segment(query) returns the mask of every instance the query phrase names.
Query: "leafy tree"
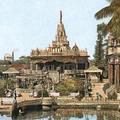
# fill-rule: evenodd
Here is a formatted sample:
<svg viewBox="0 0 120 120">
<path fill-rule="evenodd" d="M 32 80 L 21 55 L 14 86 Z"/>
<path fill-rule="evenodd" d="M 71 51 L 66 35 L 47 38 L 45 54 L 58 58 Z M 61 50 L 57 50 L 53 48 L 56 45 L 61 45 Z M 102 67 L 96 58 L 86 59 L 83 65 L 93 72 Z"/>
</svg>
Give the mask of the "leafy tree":
<svg viewBox="0 0 120 120">
<path fill-rule="evenodd" d="M 107 34 L 106 30 L 104 28 L 107 26 L 103 23 L 98 25 L 97 26 L 97 33 L 98 33 L 95 49 L 94 59 L 95 61 L 95 65 L 102 69 L 104 69 L 104 68 L 106 61 L 106 53 L 105 50 L 106 52 L 106 47 L 104 46 L 107 46 L 105 39 L 105 37 Z"/>
<path fill-rule="evenodd" d="M 120 29 L 120 23 L 119 25 L 120 21 L 120 0 L 107 0 L 109 3 L 110 4 L 99 11 L 95 14 L 96 19 L 100 19 L 104 18 L 109 17 L 110 19 L 107 25 L 106 26 L 106 30 L 110 32 L 115 33 L 113 34 L 117 37 L 120 37 L 120 31 L 119 33 Z"/>
<path fill-rule="evenodd" d="M 29 61 L 29 57 L 27 56 L 21 56 L 19 59 L 25 63 L 27 64 Z"/>
<path fill-rule="evenodd" d="M 29 60 L 29 57 L 25 56 L 21 56 L 19 59 L 14 62 L 14 63 L 23 64 L 28 64 Z"/>
<path fill-rule="evenodd" d="M 1 80 L 0 83 L 0 97 L 3 97 L 4 96 L 4 92 L 6 87 L 6 82 L 3 80 Z"/>
<path fill-rule="evenodd" d="M 4 60 L 0 60 L 0 76 L 2 76 L 2 72 L 7 70 L 11 64 L 9 61 Z"/>
<path fill-rule="evenodd" d="M 79 92 L 84 91 L 84 82 L 80 80 L 76 80 L 68 79 L 70 80 L 66 80 L 62 82 L 57 85 L 56 85 L 55 89 L 56 91 L 61 93 L 61 95 L 69 95 L 69 93 L 74 92 Z"/>
</svg>

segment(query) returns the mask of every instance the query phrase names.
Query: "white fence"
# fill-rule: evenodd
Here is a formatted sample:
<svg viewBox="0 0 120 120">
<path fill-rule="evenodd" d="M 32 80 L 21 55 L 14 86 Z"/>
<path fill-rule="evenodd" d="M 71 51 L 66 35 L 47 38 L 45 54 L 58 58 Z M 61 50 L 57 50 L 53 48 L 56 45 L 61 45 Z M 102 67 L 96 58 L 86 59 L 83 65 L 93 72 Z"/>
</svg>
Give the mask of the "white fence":
<svg viewBox="0 0 120 120">
<path fill-rule="evenodd" d="M 60 96 L 60 93 L 56 92 L 52 92 L 48 94 L 51 96 L 57 97 Z"/>
</svg>

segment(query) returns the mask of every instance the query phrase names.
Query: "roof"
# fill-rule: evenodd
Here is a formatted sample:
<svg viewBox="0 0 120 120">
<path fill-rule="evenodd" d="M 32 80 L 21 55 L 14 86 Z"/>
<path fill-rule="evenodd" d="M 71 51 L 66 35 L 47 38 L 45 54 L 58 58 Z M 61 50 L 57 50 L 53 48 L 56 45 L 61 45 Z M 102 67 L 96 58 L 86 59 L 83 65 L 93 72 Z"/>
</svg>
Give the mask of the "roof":
<svg viewBox="0 0 120 120">
<path fill-rule="evenodd" d="M 74 51 L 79 51 L 79 49 L 77 45 L 75 44 L 72 49 Z"/>
<path fill-rule="evenodd" d="M 97 67 L 93 65 L 93 66 L 90 67 L 86 70 L 83 71 L 86 73 L 102 73 L 102 70 L 97 68 Z"/>
<path fill-rule="evenodd" d="M 28 65 L 27 64 L 15 63 L 11 65 L 11 67 L 17 69 L 15 70 L 27 69 L 28 67 Z"/>
<path fill-rule="evenodd" d="M 7 70 L 2 73 L 4 74 L 18 74 L 20 72 L 16 70 L 16 69 L 12 67 Z"/>
</svg>

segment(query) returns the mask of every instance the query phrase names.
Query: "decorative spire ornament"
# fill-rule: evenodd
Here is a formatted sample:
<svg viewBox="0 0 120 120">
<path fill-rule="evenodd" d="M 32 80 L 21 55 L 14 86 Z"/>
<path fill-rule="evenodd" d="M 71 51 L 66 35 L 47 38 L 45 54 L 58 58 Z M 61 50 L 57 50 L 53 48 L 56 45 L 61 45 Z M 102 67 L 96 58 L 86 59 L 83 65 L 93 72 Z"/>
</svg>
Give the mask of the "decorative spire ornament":
<svg viewBox="0 0 120 120">
<path fill-rule="evenodd" d="M 60 23 L 62 23 L 62 11 L 60 11 Z"/>
</svg>

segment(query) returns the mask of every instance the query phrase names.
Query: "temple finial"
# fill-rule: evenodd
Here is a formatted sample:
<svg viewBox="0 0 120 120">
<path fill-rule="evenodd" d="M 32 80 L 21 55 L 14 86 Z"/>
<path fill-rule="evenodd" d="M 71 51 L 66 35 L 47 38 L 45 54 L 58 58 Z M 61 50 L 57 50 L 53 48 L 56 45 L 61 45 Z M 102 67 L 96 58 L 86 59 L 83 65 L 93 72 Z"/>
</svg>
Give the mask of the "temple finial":
<svg viewBox="0 0 120 120">
<path fill-rule="evenodd" d="M 60 23 L 62 23 L 62 11 L 60 11 Z"/>
</svg>

